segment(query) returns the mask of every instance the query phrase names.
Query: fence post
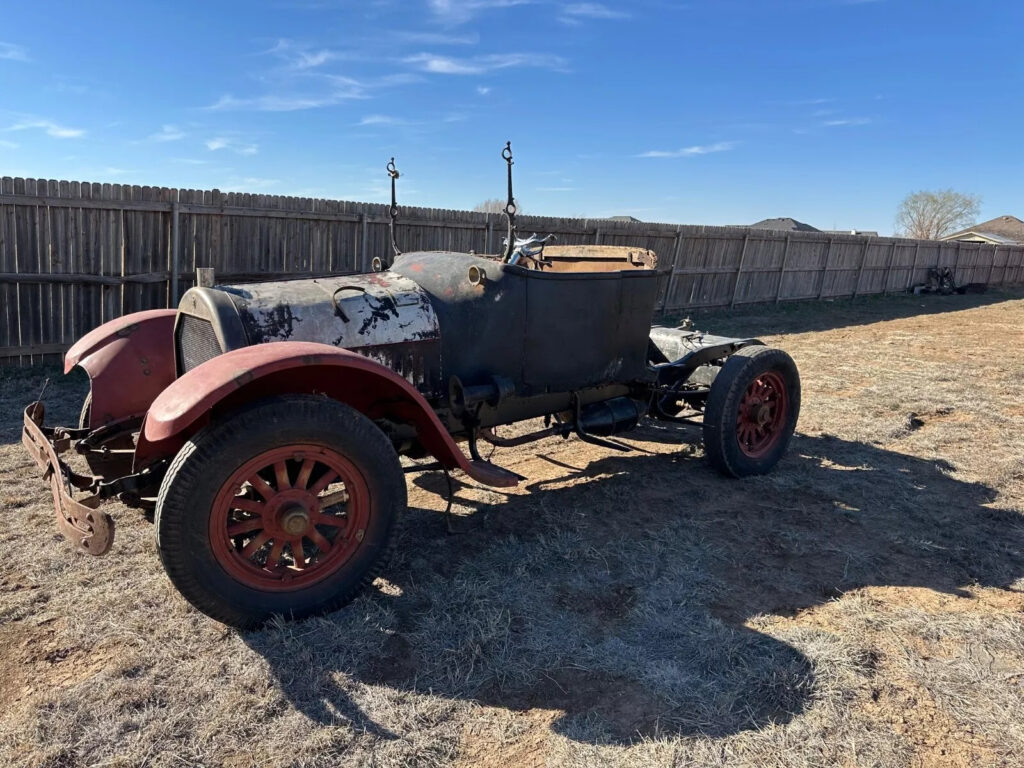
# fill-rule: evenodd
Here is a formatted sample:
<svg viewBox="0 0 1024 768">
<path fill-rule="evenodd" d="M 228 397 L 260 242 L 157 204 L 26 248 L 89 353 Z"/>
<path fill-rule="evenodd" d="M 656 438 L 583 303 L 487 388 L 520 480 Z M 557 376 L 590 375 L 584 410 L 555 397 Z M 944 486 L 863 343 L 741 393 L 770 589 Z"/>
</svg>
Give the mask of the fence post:
<svg viewBox="0 0 1024 768">
<path fill-rule="evenodd" d="M 791 238 L 791 235 L 786 235 L 784 250 L 779 276 L 779 280 L 777 290 L 777 294 L 775 299 L 775 303 L 778 304 L 781 297 L 784 278 Z"/>
<path fill-rule="evenodd" d="M 669 274 L 669 278 L 662 304 L 661 313 L 663 316 L 667 311 L 667 306 L 675 281 L 675 275 L 678 264 L 678 260 L 681 247 L 682 236 L 681 235 L 681 227 L 677 227 L 676 234 L 676 241 L 671 266 L 671 270 Z"/>
<path fill-rule="evenodd" d="M 958 273 L 961 260 L 961 254 L 962 242 L 958 240 L 957 242 L 956 256 L 953 269 L 953 279 L 954 283 L 959 283 L 959 278 Z"/>
<path fill-rule="evenodd" d="M 179 210 L 179 204 L 176 200 L 172 205 L 171 236 L 170 248 L 171 252 L 170 265 L 170 293 L 168 307 L 175 307 L 178 302 L 180 259 Z"/>
<path fill-rule="evenodd" d="M 917 241 L 915 248 L 915 253 L 913 265 L 908 280 L 907 289 L 909 290 L 913 287 L 919 260 L 920 246 L 920 241 Z"/>
<path fill-rule="evenodd" d="M 744 234 L 743 243 L 737 269 L 733 292 L 730 304 L 730 309 L 734 308 L 738 295 L 738 290 L 743 266 L 748 246 L 750 236 L 749 231 Z"/>
<path fill-rule="evenodd" d="M 990 283 L 995 264 L 996 259 L 1000 245 L 995 245 L 993 251 L 991 251 L 991 258 L 985 282 L 986 286 Z M 1007 271 L 1004 267 L 1004 280 Z M 1009 253 L 1007 259 L 1007 265 L 1009 262 Z"/>
<path fill-rule="evenodd" d="M 601 240 L 601 232 L 600 228 L 595 228 L 594 244 L 596 245 L 600 244 Z"/>
<path fill-rule="evenodd" d="M 856 298 L 858 293 L 869 247 L 873 238 L 869 236 L 866 240 L 862 251 L 860 263 L 857 274 L 856 281 L 851 298 Z"/>
<path fill-rule="evenodd" d="M 830 237 L 826 254 L 826 258 L 819 287 L 817 298 L 818 300 L 822 299 L 824 286 L 830 266 L 831 253 L 834 242 L 834 237 Z"/>
<path fill-rule="evenodd" d="M 488 217 L 486 232 L 486 237 L 485 254 L 492 254 L 494 226 L 493 220 L 489 214 Z"/>
<path fill-rule="evenodd" d="M 364 211 L 360 216 L 360 256 L 359 269 L 362 273 L 368 271 L 367 257 L 368 237 L 368 220 L 367 213 Z"/>
<path fill-rule="evenodd" d="M 888 291 L 888 288 L 897 245 L 896 241 L 894 239 L 887 264 L 883 286 L 882 295 L 886 295 Z"/>
</svg>

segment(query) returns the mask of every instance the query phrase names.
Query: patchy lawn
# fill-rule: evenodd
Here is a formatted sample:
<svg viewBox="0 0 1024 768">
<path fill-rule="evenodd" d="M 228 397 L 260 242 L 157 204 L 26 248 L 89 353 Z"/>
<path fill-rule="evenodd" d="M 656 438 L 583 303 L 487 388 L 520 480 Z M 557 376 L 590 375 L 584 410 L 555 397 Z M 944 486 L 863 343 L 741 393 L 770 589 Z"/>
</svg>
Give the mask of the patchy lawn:
<svg viewBox="0 0 1024 768">
<path fill-rule="evenodd" d="M 447 534 L 440 476 L 414 475 L 396 559 L 372 591 L 334 615 L 248 633 L 229 630 L 191 609 L 173 589 L 158 565 L 151 526 L 139 512 L 119 508 L 115 548 L 103 559 L 77 555 L 55 532 L 48 490 L 19 444 L 20 411 L 50 375 L 50 421 L 72 422 L 86 390 L 85 380 L 52 370 L 0 371 L 0 763 L 6 766 L 156 766 L 519 765 L 934 766 L 1020 765 L 1024 760 L 1024 391 L 1024 293 L 953 297 L 889 297 L 700 314 L 697 325 L 719 333 L 754 334 L 791 352 L 804 378 L 804 408 L 791 454 L 771 476 L 740 481 L 721 479 L 702 462 L 696 434 L 649 427 L 634 434 L 632 456 L 555 438 L 495 457 L 530 480 L 510 493 L 457 482 L 456 535 Z"/>
</svg>

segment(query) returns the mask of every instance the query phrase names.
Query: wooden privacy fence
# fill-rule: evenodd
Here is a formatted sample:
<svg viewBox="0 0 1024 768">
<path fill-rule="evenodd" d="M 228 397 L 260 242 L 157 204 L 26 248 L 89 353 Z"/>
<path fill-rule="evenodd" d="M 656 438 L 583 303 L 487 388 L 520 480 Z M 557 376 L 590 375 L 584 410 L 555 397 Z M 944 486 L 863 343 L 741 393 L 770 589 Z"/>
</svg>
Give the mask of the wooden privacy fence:
<svg viewBox="0 0 1024 768">
<path fill-rule="evenodd" d="M 78 337 L 106 320 L 137 310 L 175 305 L 182 292 L 194 284 L 196 267 L 213 267 L 220 282 L 367 272 L 373 256 L 390 254 L 387 205 L 249 194 L 3 177 L 0 181 L 0 363 L 28 363 L 63 352 Z M 925 280 L 930 267 L 950 266 L 958 282 L 1015 283 L 1024 279 L 1024 248 L 1020 247 L 716 227 L 519 216 L 519 233 L 554 233 L 561 244 L 599 243 L 650 248 L 674 268 L 657 305 L 663 313 L 755 302 L 829 298 L 898 291 Z M 501 215 L 449 210 L 402 207 L 398 225 L 398 244 L 404 251 L 438 249 L 492 253 L 500 249 L 505 225 Z"/>
</svg>

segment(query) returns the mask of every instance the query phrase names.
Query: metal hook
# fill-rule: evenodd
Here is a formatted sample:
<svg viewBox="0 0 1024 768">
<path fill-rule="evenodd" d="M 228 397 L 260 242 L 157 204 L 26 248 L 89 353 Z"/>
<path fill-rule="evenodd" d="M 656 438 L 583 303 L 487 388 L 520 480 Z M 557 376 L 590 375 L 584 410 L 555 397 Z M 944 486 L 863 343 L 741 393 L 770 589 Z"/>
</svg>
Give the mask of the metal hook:
<svg viewBox="0 0 1024 768">
<path fill-rule="evenodd" d="M 507 230 L 506 247 L 503 261 L 510 261 L 514 249 L 515 217 L 517 207 L 514 201 L 512 176 L 513 156 L 511 148 L 511 142 L 507 141 L 501 153 L 502 158 L 507 162 L 507 201 L 503 211 L 508 223 Z"/>
<path fill-rule="evenodd" d="M 391 203 L 389 211 L 390 222 L 389 227 L 392 248 L 395 258 L 399 257 L 401 253 L 397 246 L 395 235 L 395 224 L 398 214 L 398 208 L 396 198 L 396 180 L 401 176 L 395 165 L 393 156 L 386 165 L 386 169 L 391 181 Z"/>
</svg>

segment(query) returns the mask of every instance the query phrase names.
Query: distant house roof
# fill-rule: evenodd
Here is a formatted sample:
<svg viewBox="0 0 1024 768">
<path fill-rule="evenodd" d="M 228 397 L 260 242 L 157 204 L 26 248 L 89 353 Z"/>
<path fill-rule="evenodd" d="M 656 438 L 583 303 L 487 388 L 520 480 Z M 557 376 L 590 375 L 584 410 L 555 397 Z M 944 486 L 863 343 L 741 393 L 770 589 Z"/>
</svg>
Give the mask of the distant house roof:
<svg viewBox="0 0 1024 768">
<path fill-rule="evenodd" d="M 812 226 L 794 219 L 786 217 L 787 218 L 771 218 L 760 221 L 749 226 L 754 229 L 762 229 L 780 231 L 792 231 L 815 232 L 821 231 Z"/>
<path fill-rule="evenodd" d="M 941 240 L 980 240 L 998 244 L 1024 244 L 1024 221 L 1014 216 L 1005 215 L 975 225 L 965 230 L 942 237 Z"/>
<path fill-rule="evenodd" d="M 641 220 L 629 215 L 617 215 L 615 216 L 608 217 L 608 220 L 622 222 L 641 222 Z"/>
<path fill-rule="evenodd" d="M 860 235 L 865 236 L 878 237 L 879 233 L 875 231 L 847 229 L 845 230 L 824 230 L 825 233 L 832 234 Z"/>
</svg>

